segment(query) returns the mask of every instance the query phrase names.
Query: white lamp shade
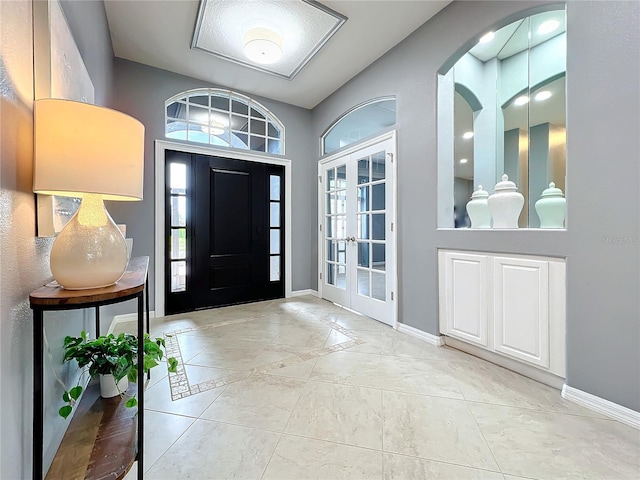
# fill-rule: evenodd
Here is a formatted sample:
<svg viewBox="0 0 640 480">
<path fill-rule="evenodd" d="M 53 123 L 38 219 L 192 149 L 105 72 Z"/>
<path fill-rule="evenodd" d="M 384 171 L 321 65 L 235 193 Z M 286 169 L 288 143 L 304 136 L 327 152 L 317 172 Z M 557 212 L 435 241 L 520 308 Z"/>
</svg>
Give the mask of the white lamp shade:
<svg viewBox="0 0 640 480">
<path fill-rule="evenodd" d="M 36 101 L 34 110 L 35 138 L 34 192 L 53 195 L 81 197 L 86 193 L 101 194 L 105 200 L 141 200 L 143 196 L 144 146 L 144 126 L 137 120 L 121 112 L 90 104 L 58 99 L 42 99 Z"/>
</svg>

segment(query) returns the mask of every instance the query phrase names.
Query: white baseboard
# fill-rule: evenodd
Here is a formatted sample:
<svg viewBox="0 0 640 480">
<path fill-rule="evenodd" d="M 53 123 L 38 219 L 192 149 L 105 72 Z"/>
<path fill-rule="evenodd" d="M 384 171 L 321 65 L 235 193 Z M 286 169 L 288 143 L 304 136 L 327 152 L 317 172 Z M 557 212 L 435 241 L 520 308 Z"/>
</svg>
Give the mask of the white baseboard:
<svg viewBox="0 0 640 480">
<path fill-rule="evenodd" d="M 441 346 L 445 344 L 442 336 L 433 335 L 418 329 L 402 323 L 397 323 L 397 330 L 407 334 L 423 340 L 430 344 L 437 346 Z"/>
<path fill-rule="evenodd" d="M 318 291 L 310 289 L 306 289 L 302 290 L 298 290 L 290 292 L 288 298 L 302 296 L 310 295 L 313 296 L 318 297 Z"/>
<path fill-rule="evenodd" d="M 562 397 L 577 404 L 601 414 L 619 421 L 640 430 L 640 412 L 635 411 L 628 408 L 564 384 L 562 388 Z"/>
<path fill-rule="evenodd" d="M 449 336 L 443 336 L 446 345 L 469 354 L 480 358 L 515 372 L 561 391 L 565 381 L 564 378 L 525 363 L 521 361 L 512 359 L 502 355 L 454 338 Z"/>
<path fill-rule="evenodd" d="M 129 313 L 128 314 L 116 315 L 113 319 L 109 327 L 107 334 L 113 333 L 114 328 L 115 330 L 115 325 L 122 323 L 133 322 L 137 322 L 138 318 L 138 313 Z M 149 311 L 149 318 L 155 318 L 155 311 Z"/>
</svg>

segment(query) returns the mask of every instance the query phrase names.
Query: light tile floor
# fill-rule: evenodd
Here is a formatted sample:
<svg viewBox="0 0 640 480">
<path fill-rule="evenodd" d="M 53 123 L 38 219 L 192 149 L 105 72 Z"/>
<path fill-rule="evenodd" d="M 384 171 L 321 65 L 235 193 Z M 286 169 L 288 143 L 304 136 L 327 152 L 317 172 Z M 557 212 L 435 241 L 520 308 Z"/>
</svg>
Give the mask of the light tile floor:
<svg viewBox="0 0 640 480">
<path fill-rule="evenodd" d="M 436 347 L 312 296 L 295 298 L 170 316 L 152 320 L 151 336 L 164 336 L 171 351 L 181 362 L 179 373 L 167 375 L 158 366 L 147 389 L 145 401 L 145 478 L 150 480 L 207 479 L 317 480 L 368 479 L 594 479 L 611 480 L 640 478 L 640 431 L 563 400 L 556 390 L 449 347 Z M 119 330 L 132 330 L 134 325 L 120 324 Z M 126 477 L 135 479 L 134 470 Z"/>
</svg>

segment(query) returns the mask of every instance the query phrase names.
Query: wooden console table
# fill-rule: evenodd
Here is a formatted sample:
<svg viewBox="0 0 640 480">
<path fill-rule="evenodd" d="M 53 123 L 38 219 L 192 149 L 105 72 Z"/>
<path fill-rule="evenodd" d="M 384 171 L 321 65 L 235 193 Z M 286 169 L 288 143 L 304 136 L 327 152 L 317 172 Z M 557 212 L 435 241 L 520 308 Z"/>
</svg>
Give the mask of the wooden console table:
<svg viewBox="0 0 640 480">
<path fill-rule="evenodd" d="M 32 292 L 29 297 L 34 319 L 33 329 L 34 335 L 34 373 L 33 382 L 34 392 L 33 431 L 33 480 L 42 480 L 43 476 L 43 337 L 45 311 L 95 308 L 96 324 L 96 337 L 100 335 L 99 307 L 137 298 L 138 332 L 138 352 L 144 352 L 144 333 L 149 331 L 148 257 L 131 258 L 124 276 L 116 284 L 108 287 L 86 290 L 66 290 L 57 285 L 46 285 Z M 107 416 L 111 415 L 123 417 L 123 403 L 119 397 L 112 399 L 100 399 L 91 386 L 86 389 L 76 410 L 72 423 L 58 451 L 62 456 L 67 440 L 78 442 L 78 437 L 74 438 L 73 432 L 83 431 L 82 443 L 90 443 L 91 448 L 85 465 L 76 458 L 73 462 L 79 474 L 73 475 L 65 474 L 64 478 L 106 478 L 105 472 L 114 478 L 123 478 L 136 459 L 138 463 L 137 478 L 143 480 L 143 467 L 144 377 L 143 362 L 139 361 L 137 389 L 138 400 L 137 417 L 137 432 L 119 428 L 115 434 L 100 435 L 108 428 Z M 122 435 L 120 452 L 124 452 L 121 458 L 101 450 L 102 437 L 113 440 L 113 435 Z M 95 420 L 96 410 L 103 408 L 108 414 L 99 414 L 100 420 Z M 87 416 L 87 429 L 76 427 L 84 423 Z M 146 323 L 144 319 L 144 302 L 146 298 Z M 129 423 L 135 430 L 135 423 L 130 418 Z M 64 461 L 72 463 L 68 456 Z M 136 457 L 136 436 L 137 440 L 137 458 Z"/>
</svg>

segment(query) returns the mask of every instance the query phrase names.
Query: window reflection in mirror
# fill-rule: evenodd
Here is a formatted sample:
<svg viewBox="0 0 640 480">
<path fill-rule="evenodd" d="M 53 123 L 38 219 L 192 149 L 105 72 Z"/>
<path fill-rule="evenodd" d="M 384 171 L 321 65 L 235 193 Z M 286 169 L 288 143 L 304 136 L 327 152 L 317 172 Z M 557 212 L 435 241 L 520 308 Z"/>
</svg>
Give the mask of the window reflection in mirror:
<svg viewBox="0 0 640 480">
<path fill-rule="evenodd" d="M 451 111 L 439 104 L 439 122 L 446 121 L 447 114 L 453 116 L 453 157 L 445 160 L 453 163 L 453 191 L 455 228 L 470 226 L 465 207 L 473 191 L 480 185 L 490 193 L 505 172 L 525 197 L 525 204 L 519 219 L 519 228 L 538 228 L 540 224 L 534 205 L 551 181 L 565 192 L 566 164 L 566 111 L 565 107 L 566 43 L 565 10 L 553 10 L 520 19 L 486 36 L 458 60 L 445 76 L 453 83 L 454 99 Z"/>
</svg>

